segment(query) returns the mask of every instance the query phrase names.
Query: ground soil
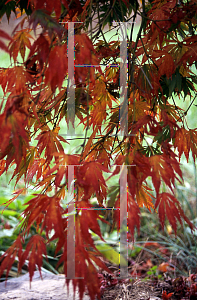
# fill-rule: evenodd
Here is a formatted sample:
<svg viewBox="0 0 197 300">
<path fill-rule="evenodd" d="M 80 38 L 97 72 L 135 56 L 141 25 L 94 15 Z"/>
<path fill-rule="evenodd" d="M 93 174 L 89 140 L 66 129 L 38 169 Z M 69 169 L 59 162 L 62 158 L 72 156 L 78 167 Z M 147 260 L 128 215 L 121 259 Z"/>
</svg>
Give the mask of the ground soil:
<svg viewBox="0 0 197 300">
<path fill-rule="evenodd" d="M 103 271 L 99 274 L 102 278 L 102 282 L 106 282 L 101 286 L 102 294 L 101 299 L 106 300 L 165 300 L 169 299 L 174 300 L 193 300 L 197 299 L 197 275 L 193 274 L 186 278 L 180 277 L 173 279 L 168 276 L 159 281 L 157 278 L 148 280 L 146 279 L 131 280 L 127 278 L 123 280 L 117 280 L 113 274 L 111 275 L 105 271 Z M 68 292 L 65 283 L 65 279 L 64 275 L 57 275 L 42 272 L 43 281 L 40 277 L 40 274 L 37 270 L 34 274 L 30 289 L 29 275 L 28 273 L 22 276 L 8 280 L 5 287 L 5 282 L 0 283 L 0 300 L 51 300 L 49 299 L 58 300 L 72 300 L 74 295 L 73 294 L 72 281 L 70 283 Z M 90 298 L 87 294 L 83 296 L 83 300 L 90 300 Z M 77 291 L 75 300 L 79 300 L 79 295 Z M 164 293 L 166 293 L 166 297 L 164 297 Z"/>
</svg>

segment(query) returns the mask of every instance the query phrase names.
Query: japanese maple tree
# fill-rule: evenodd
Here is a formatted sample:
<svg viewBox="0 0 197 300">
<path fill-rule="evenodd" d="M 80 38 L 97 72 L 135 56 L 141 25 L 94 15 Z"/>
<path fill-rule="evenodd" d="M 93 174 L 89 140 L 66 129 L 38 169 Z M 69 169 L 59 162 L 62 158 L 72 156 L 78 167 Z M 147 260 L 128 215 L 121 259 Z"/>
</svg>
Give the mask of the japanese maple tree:
<svg viewBox="0 0 197 300">
<path fill-rule="evenodd" d="M 29 262 L 29 272 L 31 281 L 36 264 L 41 272 L 43 255 L 46 255 L 46 244 L 56 240 L 56 253 L 62 252 L 59 263 L 64 265 L 65 276 L 73 263 L 67 259 L 69 250 L 68 245 L 70 230 L 75 237 L 75 260 L 73 285 L 79 288 L 81 300 L 87 287 L 91 299 L 100 298 L 99 280 L 96 266 L 107 270 L 95 245 L 90 230 L 103 240 L 98 220 L 105 221 L 99 210 L 94 210 L 91 199 L 96 198 L 100 208 L 121 208 L 121 185 L 115 197 L 109 201 L 107 180 L 105 174 L 110 178 L 123 172 L 124 166 L 128 166 L 126 177 L 126 192 L 128 214 L 127 223 L 128 229 L 133 238 L 135 229 L 140 229 L 140 207 L 144 206 L 153 211 L 158 212 L 162 228 L 167 218 L 176 234 L 178 222 L 182 224 L 183 220 L 194 230 L 193 224 L 185 215 L 181 206 L 174 194 L 175 180 L 183 181 L 180 166 L 180 158 L 183 153 L 188 161 L 190 150 L 195 161 L 197 154 L 197 130 L 188 128 L 185 118 L 189 110 L 183 111 L 178 104 L 189 96 L 192 105 L 196 99 L 197 23 L 197 2 L 193 0 L 131 0 L 112 0 L 108 1 L 80 0 L 3 0 L 0 5 L 0 17 L 6 14 L 9 21 L 11 12 L 21 15 L 20 20 L 11 37 L 0 29 L 0 48 L 9 53 L 11 64 L 6 68 L 0 68 L 0 84 L 4 94 L 0 108 L 0 174 L 4 174 L 10 168 L 14 166 L 13 180 L 24 179 L 24 188 L 16 192 L 7 204 L 8 205 L 33 184 L 41 192 L 28 202 L 24 211 L 20 234 L 15 242 L 1 257 L 0 277 L 5 269 L 8 273 L 17 256 L 19 273 L 27 258 Z M 121 42 L 115 34 L 108 42 L 103 28 L 107 25 L 112 29 L 130 22 L 130 32 L 126 37 L 128 65 L 127 96 L 126 101 L 120 102 L 122 96 L 121 81 L 120 56 Z M 79 146 L 70 154 L 66 152 L 66 145 L 69 141 L 69 134 L 63 136 L 60 132 L 63 122 L 69 126 L 74 126 L 73 114 L 84 127 L 83 138 L 73 134 L 73 139 L 79 139 Z M 73 65 L 68 58 L 69 46 L 69 25 L 71 21 L 74 26 L 74 77 L 75 82 L 74 89 L 75 109 L 73 113 L 69 108 L 69 74 Z M 70 193 L 71 183 L 68 170 L 73 166 L 74 173 L 74 200 L 71 207 L 76 210 L 74 218 L 70 217 L 71 208 L 62 205 L 62 200 Z M 123 211 L 115 210 L 114 219 L 117 230 L 120 230 Z M 25 245 L 25 239 L 33 225 L 37 233 Z M 134 34 L 134 23 L 140 16 L 140 25 L 135 38 Z M 155 192 L 147 185 L 147 178 L 152 181 Z M 46 235 L 46 241 L 42 236 L 43 231 Z"/>
</svg>

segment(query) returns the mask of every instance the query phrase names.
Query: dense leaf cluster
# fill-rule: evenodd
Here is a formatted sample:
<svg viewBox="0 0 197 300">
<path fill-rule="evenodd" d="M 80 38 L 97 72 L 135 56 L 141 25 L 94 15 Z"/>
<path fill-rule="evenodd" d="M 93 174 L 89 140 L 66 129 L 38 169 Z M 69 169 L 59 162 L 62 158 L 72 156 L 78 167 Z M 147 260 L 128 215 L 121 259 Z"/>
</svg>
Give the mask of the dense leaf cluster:
<svg viewBox="0 0 197 300">
<path fill-rule="evenodd" d="M 53 240 L 57 241 L 56 253 L 63 252 L 59 264 L 63 263 L 65 275 L 73 263 L 67 260 L 68 250 L 67 244 L 69 232 L 68 227 L 69 209 L 62 205 L 62 200 L 68 195 L 69 185 L 69 167 L 74 165 L 75 175 L 75 210 L 75 228 L 75 272 L 74 287 L 79 287 L 81 300 L 86 286 L 92 300 L 100 294 L 96 265 L 106 270 L 89 229 L 103 240 L 98 221 L 104 221 L 99 211 L 94 209 L 90 199 L 96 197 L 98 205 L 103 208 L 120 208 L 121 193 L 117 188 L 114 196 L 106 201 L 108 193 L 107 180 L 103 173 L 110 173 L 110 178 L 123 172 L 123 166 L 128 165 L 127 187 L 128 229 L 133 237 L 136 226 L 140 230 L 140 207 L 145 206 L 150 210 L 157 210 L 163 228 L 167 217 L 176 234 L 178 220 L 181 224 L 184 219 L 192 230 L 194 226 L 185 215 L 173 192 L 175 180 L 182 180 L 179 158 L 184 153 L 188 161 L 190 149 L 195 161 L 197 154 L 197 129 L 189 129 L 185 120 L 186 112 L 180 110 L 177 99 L 182 102 L 186 97 L 190 97 L 192 105 L 196 97 L 196 81 L 197 41 L 196 29 L 197 23 L 197 4 L 195 0 L 182 1 L 170 0 L 139 1 L 135 0 L 109 1 L 26 0 L 24 1 L 6 1 L 0 6 L 1 16 L 6 14 L 9 20 L 11 11 L 24 13 L 19 24 L 11 37 L 1 30 L 0 35 L 0 47 L 9 53 L 12 63 L 9 67 L 0 69 L 0 84 L 4 94 L 1 105 L 0 120 L 0 173 L 4 174 L 12 165 L 16 166 L 13 176 L 17 182 L 24 177 L 25 188 L 17 192 L 12 201 L 31 184 L 35 185 L 41 192 L 28 202 L 24 212 L 21 233 L 13 244 L 1 258 L 0 276 L 6 268 L 8 273 L 17 255 L 19 263 L 17 267 L 20 271 L 26 259 L 29 259 L 30 281 L 36 266 L 41 270 L 43 256 L 46 252 L 46 243 Z M 68 154 L 64 149 L 69 140 L 60 133 L 63 120 L 68 121 L 68 54 L 68 22 L 75 22 L 75 65 L 92 65 L 92 67 L 75 67 L 75 116 L 84 126 L 84 138 L 72 154 Z M 127 37 L 128 51 L 128 105 L 123 107 L 119 100 L 120 89 L 119 85 L 120 73 L 119 63 L 120 43 L 115 36 L 108 42 L 103 31 L 105 24 L 116 28 L 120 25 L 112 25 L 113 21 L 121 22 L 136 21 L 138 15 L 142 19 L 135 39 L 133 24 Z M 126 107 L 128 107 L 128 134 L 119 135 L 121 121 L 123 125 L 127 115 Z M 23 249 L 25 237 L 33 225 L 37 232 Z M 114 224 L 120 229 L 121 212 L 115 209 Z M 151 179 L 155 192 L 155 195 L 146 182 Z M 47 241 L 43 240 L 42 231 L 46 232 Z M 122 112 L 122 120 L 118 119 L 120 108 Z M 10 41 L 8 47 L 4 40 L 6 39 Z M 96 27 L 91 25 L 96 19 Z M 117 166 L 111 171 L 113 164 Z M 30 31 L 36 32 L 35 37 Z"/>
</svg>

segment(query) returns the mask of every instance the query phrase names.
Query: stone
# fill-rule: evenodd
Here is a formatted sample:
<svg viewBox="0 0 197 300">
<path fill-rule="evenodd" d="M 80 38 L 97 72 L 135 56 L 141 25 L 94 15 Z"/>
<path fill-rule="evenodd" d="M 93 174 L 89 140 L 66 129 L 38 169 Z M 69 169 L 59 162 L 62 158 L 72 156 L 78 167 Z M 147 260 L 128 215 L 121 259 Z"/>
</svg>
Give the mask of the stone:
<svg viewBox="0 0 197 300">
<path fill-rule="evenodd" d="M 5 287 L 5 282 L 0 283 L 0 300 L 33 300 L 73 300 L 74 298 L 72 283 L 70 280 L 69 287 L 69 294 L 67 294 L 67 286 L 65 283 L 65 275 L 55 275 L 51 273 L 46 273 L 42 272 L 43 281 L 40 277 L 39 270 L 34 273 L 33 279 L 31 283 L 31 289 L 30 286 L 29 275 L 28 273 L 22 276 L 21 276 L 7 280 L 7 283 Z M 75 300 L 79 300 L 79 294 L 77 290 L 75 294 Z M 83 300 L 90 300 L 90 298 L 87 294 L 83 298 Z"/>
</svg>

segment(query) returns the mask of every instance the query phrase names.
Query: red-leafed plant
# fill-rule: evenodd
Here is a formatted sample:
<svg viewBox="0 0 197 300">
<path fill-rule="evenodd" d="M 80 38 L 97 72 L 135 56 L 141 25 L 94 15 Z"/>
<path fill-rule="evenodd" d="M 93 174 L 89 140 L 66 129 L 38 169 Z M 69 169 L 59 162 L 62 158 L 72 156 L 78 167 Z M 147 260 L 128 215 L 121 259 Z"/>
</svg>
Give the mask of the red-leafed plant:
<svg viewBox="0 0 197 300">
<path fill-rule="evenodd" d="M 32 280 L 36 264 L 41 272 L 43 255 L 46 255 L 46 244 L 56 240 L 56 254 L 62 252 L 59 263 L 64 265 L 65 276 L 73 262 L 68 260 L 70 232 L 75 235 L 75 247 L 74 288 L 79 287 L 81 300 L 86 287 L 91 298 L 100 297 L 100 283 L 96 266 L 107 270 L 95 245 L 90 230 L 103 240 L 98 220 L 105 221 L 99 210 L 94 210 L 90 199 L 96 198 L 100 208 L 115 208 L 114 221 L 119 231 L 122 225 L 120 221 L 127 212 L 117 210 L 121 205 L 121 188 L 109 202 L 107 180 L 105 174 L 110 178 L 123 172 L 124 166 L 128 165 L 126 180 L 127 184 L 126 188 L 128 216 L 127 225 L 132 237 L 136 226 L 140 230 L 140 207 L 145 206 L 150 210 L 157 210 L 163 228 L 167 218 L 176 234 L 177 228 L 177 221 L 182 224 L 183 220 L 194 230 L 193 224 L 185 215 L 181 206 L 173 193 L 176 180 L 182 181 L 182 174 L 179 161 L 182 154 L 188 159 L 190 150 L 195 161 L 197 154 L 197 129 L 189 129 L 185 120 L 188 110 L 182 112 L 177 103 L 190 96 L 192 106 L 196 97 L 197 37 L 196 33 L 197 19 L 197 4 L 195 0 L 154 0 L 144 1 L 112 0 L 108 1 L 54 0 L 37 1 L 9 0 L 0 5 L 0 18 L 5 12 L 9 20 L 11 11 L 22 14 L 21 19 L 11 37 L 0 29 L 0 48 L 9 53 L 11 61 L 10 67 L 0 69 L 0 84 L 4 94 L 0 108 L 0 174 L 6 172 L 11 166 L 15 166 L 12 179 L 24 179 L 25 188 L 15 193 L 8 205 L 31 184 L 39 188 L 40 193 L 28 202 L 23 215 L 23 221 L 20 234 L 17 239 L 1 258 L 0 277 L 5 269 L 8 273 L 17 256 L 19 273 L 26 259 L 29 261 L 29 273 Z M 128 64 L 119 68 L 122 43 L 115 35 L 108 41 L 104 31 L 105 24 L 120 29 L 121 22 L 132 22 L 127 40 Z M 74 120 L 69 121 L 69 115 L 74 117 L 84 126 L 83 139 L 79 137 L 79 146 L 70 154 L 66 153 L 65 143 L 70 143 L 69 136 L 62 136 L 61 129 L 65 120 L 71 129 Z M 75 22 L 74 51 L 73 59 L 75 84 L 74 89 L 75 109 L 70 109 L 70 101 L 73 90 L 68 84 L 68 77 L 72 72 L 72 57 L 68 59 L 70 49 L 69 35 L 71 22 Z M 71 209 L 62 205 L 62 201 L 69 193 L 71 182 L 69 175 L 72 165 L 74 170 L 74 194 L 75 218 L 70 217 Z M 125 102 L 121 102 L 123 85 L 121 71 L 128 76 Z M 33 226 L 37 233 L 25 244 L 25 238 Z M 140 19 L 136 39 L 134 35 L 134 22 Z M 155 195 L 146 182 L 151 179 L 155 190 Z M 171 295 L 163 293 L 163 298 L 169 299 Z M 45 231 L 46 241 L 41 235 Z M 115 164 L 115 170 L 110 169 Z M 127 66 L 128 74 L 124 71 Z"/>
</svg>

